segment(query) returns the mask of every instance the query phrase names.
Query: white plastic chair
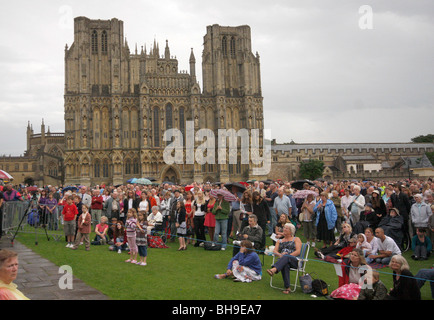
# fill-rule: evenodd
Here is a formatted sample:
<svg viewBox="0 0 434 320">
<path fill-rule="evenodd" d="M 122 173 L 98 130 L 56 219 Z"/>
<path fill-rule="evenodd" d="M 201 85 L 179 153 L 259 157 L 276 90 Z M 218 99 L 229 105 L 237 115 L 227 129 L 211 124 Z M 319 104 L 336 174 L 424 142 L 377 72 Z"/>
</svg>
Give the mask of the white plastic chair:
<svg viewBox="0 0 434 320">
<path fill-rule="evenodd" d="M 301 252 L 300 250 L 300 255 L 296 257 L 298 261 L 298 267 L 297 269 L 293 268 L 290 268 L 290 271 L 295 271 L 296 273 L 295 280 L 293 284 L 290 285 L 294 288 L 291 288 L 291 292 L 296 290 L 299 277 L 299 273 L 305 274 L 305 270 L 308 260 L 308 256 L 310 248 L 310 245 L 307 243 L 302 243 Z M 282 288 L 274 286 L 272 282 L 274 277 L 270 277 L 270 285 L 271 287 L 277 289 L 284 290 L 287 288 Z M 274 264 L 276 256 L 273 255 L 273 260 L 272 265 Z"/>
</svg>

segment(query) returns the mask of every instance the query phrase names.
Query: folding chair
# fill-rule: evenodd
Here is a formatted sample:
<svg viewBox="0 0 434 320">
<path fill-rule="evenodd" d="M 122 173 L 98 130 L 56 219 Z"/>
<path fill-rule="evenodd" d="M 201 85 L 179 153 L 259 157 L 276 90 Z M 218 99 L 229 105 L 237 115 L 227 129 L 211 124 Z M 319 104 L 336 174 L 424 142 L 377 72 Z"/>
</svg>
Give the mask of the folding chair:
<svg viewBox="0 0 434 320">
<path fill-rule="evenodd" d="M 293 286 L 292 292 L 296 290 L 299 276 L 299 272 L 300 273 L 304 274 L 305 272 L 306 265 L 308 261 L 308 256 L 310 248 L 310 245 L 307 243 L 302 243 L 301 252 L 300 250 L 300 255 L 296 257 L 298 261 L 298 267 L 297 269 L 293 268 L 290 268 L 290 271 L 296 271 L 295 281 L 294 282 L 294 283 L 290 285 Z M 274 286 L 272 282 L 274 277 L 270 277 L 270 285 L 272 288 L 284 290 L 287 288 L 282 288 Z M 273 259 L 272 266 L 274 263 L 276 258 L 273 254 Z"/>
</svg>

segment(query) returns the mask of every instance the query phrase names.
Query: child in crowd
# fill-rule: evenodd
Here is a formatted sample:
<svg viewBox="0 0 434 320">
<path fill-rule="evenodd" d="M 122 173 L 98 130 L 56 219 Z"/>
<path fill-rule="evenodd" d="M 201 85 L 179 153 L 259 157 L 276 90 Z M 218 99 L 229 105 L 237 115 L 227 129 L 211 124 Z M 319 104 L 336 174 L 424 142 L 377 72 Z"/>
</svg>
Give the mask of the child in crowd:
<svg viewBox="0 0 434 320">
<path fill-rule="evenodd" d="M 64 232 L 67 239 L 67 243 L 66 247 L 70 248 L 73 246 L 75 233 L 76 229 L 76 217 L 78 213 L 77 207 L 73 203 L 73 198 L 74 197 L 70 196 L 66 199 L 66 203 L 63 208 L 62 213 L 63 218 L 64 222 Z"/>
<path fill-rule="evenodd" d="M 372 247 L 370 243 L 368 242 L 366 237 L 365 234 L 361 233 L 360 232 L 357 236 L 357 241 L 356 248 L 358 248 L 362 250 L 365 256 L 365 257 L 371 253 L 372 249 Z"/>
<path fill-rule="evenodd" d="M 372 280 L 369 282 L 365 284 L 365 286 L 361 288 L 359 295 L 355 300 L 383 300 L 386 298 L 388 291 L 386 287 L 381 281 L 379 278 L 379 272 L 375 270 L 369 273 L 368 272 L 367 278 Z"/>
<path fill-rule="evenodd" d="M 132 208 L 130 208 L 127 213 L 126 228 L 126 232 L 127 240 L 130 250 L 130 258 L 125 261 L 126 262 L 135 263 L 133 264 L 137 263 L 137 258 L 138 250 L 136 242 L 136 228 L 138 227 L 137 220 L 137 214 L 136 209 Z"/>
<path fill-rule="evenodd" d="M 120 254 L 122 251 L 127 249 L 127 239 L 125 229 L 123 222 L 120 219 L 116 224 L 115 228 L 113 232 L 113 246 L 109 247 L 109 250 L 113 251 L 117 251 Z"/>
<path fill-rule="evenodd" d="M 89 240 L 91 229 L 91 216 L 88 210 L 90 209 L 85 205 L 82 205 L 82 213 L 79 218 L 78 221 L 78 230 L 76 238 L 75 243 L 71 248 L 71 249 L 76 250 L 80 244 L 82 238 L 85 244 L 86 251 L 90 251 L 90 238 Z"/>
<path fill-rule="evenodd" d="M 148 224 L 146 220 L 145 213 L 143 212 L 139 212 L 138 215 L 137 223 L 136 236 L 136 243 L 138 248 L 138 252 L 140 257 L 140 261 L 137 262 L 137 264 L 142 266 L 146 266 L 147 264 L 146 259 L 147 261 L 147 224 Z"/>
</svg>

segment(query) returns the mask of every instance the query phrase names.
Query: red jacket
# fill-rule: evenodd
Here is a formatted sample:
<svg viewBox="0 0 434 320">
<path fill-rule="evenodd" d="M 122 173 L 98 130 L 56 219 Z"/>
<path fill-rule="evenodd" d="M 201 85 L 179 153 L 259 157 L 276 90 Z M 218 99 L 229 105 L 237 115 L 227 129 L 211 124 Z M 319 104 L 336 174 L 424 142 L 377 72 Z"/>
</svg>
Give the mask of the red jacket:
<svg viewBox="0 0 434 320">
<path fill-rule="evenodd" d="M 62 214 L 64 218 L 64 221 L 71 221 L 75 220 L 76 215 L 78 215 L 78 210 L 75 204 L 70 204 L 72 205 L 65 204 L 63 208 Z"/>
<path fill-rule="evenodd" d="M 100 210 L 104 209 L 103 208 L 103 198 L 100 194 L 99 196 L 93 196 L 92 199 L 91 205 L 91 209 Z"/>
</svg>

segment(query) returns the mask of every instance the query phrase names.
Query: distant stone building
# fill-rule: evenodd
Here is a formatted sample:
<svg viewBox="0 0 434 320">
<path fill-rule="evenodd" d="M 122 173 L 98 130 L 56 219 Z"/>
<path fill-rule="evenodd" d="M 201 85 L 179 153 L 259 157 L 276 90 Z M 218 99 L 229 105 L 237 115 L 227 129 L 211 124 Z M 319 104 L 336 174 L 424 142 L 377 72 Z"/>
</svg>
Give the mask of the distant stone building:
<svg viewBox="0 0 434 320">
<path fill-rule="evenodd" d="M 27 135 L 27 148 L 23 156 L 8 156 L 4 155 L 0 157 L 0 168 L 6 171 L 14 177 L 13 184 L 36 185 L 40 186 L 49 185 L 58 186 L 63 184 L 64 178 L 64 170 L 63 161 L 65 144 L 64 133 L 51 133 L 49 127 L 47 131 L 43 120 L 42 119 L 41 129 L 41 133 L 35 135 L 32 124 L 28 123 L 26 137 Z"/>
<path fill-rule="evenodd" d="M 277 144 L 273 140 L 272 147 L 272 168 L 268 178 L 274 179 L 293 180 L 299 179 L 299 167 L 301 162 L 311 159 L 323 160 L 325 167 L 322 178 L 327 180 L 364 179 L 379 180 L 383 179 L 388 180 L 416 178 L 426 179 L 434 176 L 434 169 L 425 153 L 434 151 L 434 143 L 340 143 L 318 144 Z"/>
<path fill-rule="evenodd" d="M 65 49 L 65 89 L 64 98 L 65 120 L 65 184 L 79 184 L 91 185 L 103 183 L 120 184 L 133 177 L 154 177 L 158 182 L 169 180 L 180 183 L 195 181 L 217 181 L 242 180 L 253 178 L 251 164 L 232 164 L 166 164 L 163 158 L 163 150 L 170 143 L 162 140 L 166 129 L 177 128 L 185 135 L 187 121 L 194 124 L 194 132 L 204 128 L 212 129 L 216 135 L 219 128 L 247 129 L 260 128 L 260 142 L 262 147 L 263 112 L 259 56 L 251 52 L 250 26 L 230 27 L 208 26 L 202 55 L 203 93 L 199 87 L 196 77 L 196 60 L 192 49 L 189 61 L 190 65 L 189 73 L 178 70 L 178 61 L 172 56 L 167 41 L 162 55 L 156 41 L 149 51 L 143 47 L 132 54 L 123 33 L 123 22 L 117 19 L 105 20 L 91 20 L 85 17 L 76 17 L 74 23 L 74 43 Z"/>
</svg>

